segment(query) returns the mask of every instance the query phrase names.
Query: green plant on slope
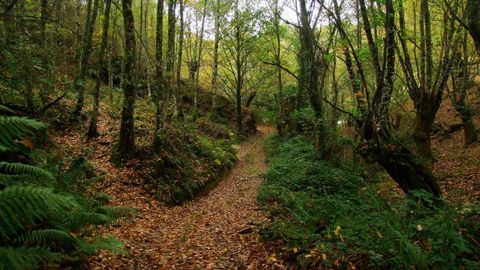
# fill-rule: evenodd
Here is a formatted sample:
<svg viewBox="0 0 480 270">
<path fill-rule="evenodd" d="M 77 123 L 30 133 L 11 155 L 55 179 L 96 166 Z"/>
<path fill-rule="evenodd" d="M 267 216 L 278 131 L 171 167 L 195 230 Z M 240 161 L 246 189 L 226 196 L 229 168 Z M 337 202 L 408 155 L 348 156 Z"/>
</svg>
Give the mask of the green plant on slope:
<svg viewBox="0 0 480 270">
<path fill-rule="evenodd" d="M 273 221 L 271 225 L 263 231 L 263 236 L 271 240 L 277 240 L 287 245 L 287 252 L 283 251 L 292 264 L 301 269 L 346 269 L 354 265 L 359 269 L 480 269 L 479 222 L 480 213 L 478 205 L 468 205 L 460 209 L 447 203 L 436 204 L 430 194 L 412 193 L 403 200 L 391 202 L 382 197 L 375 188 L 362 179 L 354 168 L 326 162 L 318 159 L 313 145 L 303 137 L 281 138 L 275 137 L 266 141 L 265 146 L 269 162 L 269 170 L 264 175 L 265 181 L 259 192 L 258 199 L 271 214 Z"/>
<path fill-rule="evenodd" d="M 0 116 L 0 157 L 5 160 L 0 160 L 0 269 L 36 269 L 71 264 L 100 249 L 108 249 L 123 253 L 121 241 L 111 237 L 93 236 L 94 225 L 100 225 L 107 224 L 131 210 L 127 209 L 103 206 L 100 201 L 80 195 L 75 195 L 62 192 L 57 192 L 52 188 L 29 185 L 30 178 L 43 179 L 45 183 L 61 182 L 63 184 L 75 182 L 82 167 L 77 164 L 57 179 L 53 174 L 36 166 L 17 162 L 9 162 L 10 157 L 22 149 L 18 142 L 31 140 L 40 132 L 46 131 L 46 125 L 36 121 L 20 117 Z"/>
</svg>

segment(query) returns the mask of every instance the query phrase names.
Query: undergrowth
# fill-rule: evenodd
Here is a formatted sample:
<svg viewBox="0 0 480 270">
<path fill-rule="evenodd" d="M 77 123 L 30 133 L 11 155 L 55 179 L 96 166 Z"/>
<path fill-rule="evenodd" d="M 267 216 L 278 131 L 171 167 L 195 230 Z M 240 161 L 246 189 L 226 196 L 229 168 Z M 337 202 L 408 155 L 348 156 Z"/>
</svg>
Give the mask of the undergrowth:
<svg viewBox="0 0 480 270">
<path fill-rule="evenodd" d="M 87 195 L 86 190 L 88 184 L 98 180 L 100 176 L 94 176 L 91 164 L 82 158 L 74 160 L 67 170 L 61 171 L 55 159 L 46 151 L 32 151 L 38 136 L 45 136 L 46 124 L 20 117 L 0 116 L 0 179 L 0 269 L 16 270 L 31 269 L 45 269 L 75 267 L 87 256 L 93 254 L 102 248 L 123 253 L 122 244 L 118 239 L 96 234 L 96 228 L 100 225 L 107 225 L 119 218 L 133 213 L 131 208 L 113 207 L 106 204 L 111 198 L 104 194 L 95 194 Z"/>
<path fill-rule="evenodd" d="M 165 128 L 160 138 L 159 149 L 154 149 L 156 153 L 154 158 L 149 158 L 147 164 L 152 170 L 148 185 L 156 190 L 156 196 L 161 200 L 171 204 L 179 204 L 187 200 L 193 199 L 197 195 L 222 178 L 225 173 L 231 168 L 236 160 L 236 151 L 234 147 L 235 139 L 233 132 L 226 127 L 220 124 L 212 122 L 205 118 L 199 118 L 195 123 L 174 123 Z"/>
<path fill-rule="evenodd" d="M 376 190 L 373 185 L 361 177 L 361 170 L 353 164 L 319 160 L 314 146 L 305 138 L 298 136 L 290 138 L 270 137 L 265 144 L 265 149 L 269 162 L 270 168 L 264 175 L 265 181 L 258 195 L 258 200 L 271 214 L 274 222 L 261 233 L 266 239 L 280 241 L 285 248 L 281 252 L 285 259 L 297 268 L 344 269 L 479 269 L 480 251 L 479 206 L 473 205 L 456 208 L 446 202 L 436 204 L 428 194 L 415 192 L 397 202 L 389 202 Z"/>
</svg>

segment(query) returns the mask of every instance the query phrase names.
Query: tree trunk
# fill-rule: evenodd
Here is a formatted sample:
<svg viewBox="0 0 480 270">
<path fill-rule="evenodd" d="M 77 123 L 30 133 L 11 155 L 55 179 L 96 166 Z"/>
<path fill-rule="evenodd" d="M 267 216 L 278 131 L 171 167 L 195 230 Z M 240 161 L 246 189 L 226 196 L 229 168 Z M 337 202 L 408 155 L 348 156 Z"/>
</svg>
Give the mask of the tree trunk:
<svg viewBox="0 0 480 270">
<path fill-rule="evenodd" d="M 215 119 L 217 111 L 216 110 L 216 97 L 218 89 L 217 79 L 218 75 L 218 56 L 220 36 L 220 0 L 216 0 L 215 4 L 214 25 L 214 48 L 213 55 L 212 78 L 211 87 L 212 97 L 212 118 Z"/>
<path fill-rule="evenodd" d="M 414 131 L 414 139 L 416 147 L 416 151 L 423 161 L 427 167 L 431 168 L 433 164 L 433 155 L 431 145 L 431 134 L 433 127 L 435 116 L 438 109 L 437 102 L 431 98 L 429 96 L 425 95 L 422 100 L 415 104 L 416 112 Z"/>
<path fill-rule="evenodd" d="M 477 141 L 478 137 L 477 136 L 476 129 L 475 125 L 471 116 L 467 117 L 463 117 L 462 115 L 462 122 L 464 130 L 464 142 L 465 146 L 467 146 Z"/>
<path fill-rule="evenodd" d="M 99 0 L 93 0 L 93 8 L 89 17 L 87 16 L 83 41 L 83 47 L 81 55 L 80 66 L 80 70 L 79 74 L 75 77 L 75 88 L 78 94 L 76 105 L 71 116 L 71 120 L 78 120 L 78 118 L 83 109 L 84 103 L 85 89 L 86 81 L 86 77 L 88 62 L 91 51 L 92 45 L 92 38 L 94 30 L 98 9 L 99 4 Z"/>
<path fill-rule="evenodd" d="M 467 9 L 467 22 L 469 27 L 469 31 L 474 41 L 475 46 L 478 54 L 480 57 L 480 0 L 467 0 L 466 11 Z"/>
<path fill-rule="evenodd" d="M 87 137 L 90 139 L 98 135 L 97 126 L 97 122 L 99 111 L 99 96 L 101 80 L 101 71 L 104 65 L 105 52 L 107 47 L 108 37 L 111 2 L 113 0 L 106 0 L 105 6 L 104 21 L 102 33 L 102 39 L 97 61 L 98 61 L 96 71 L 97 69 L 97 75 L 95 84 L 94 95 L 94 101 L 92 114 L 90 122 L 87 133 Z"/>
<path fill-rule="evenodd" d="M 125 43 L 125 56 L 124 81 L 125 79 L 124 88 L 124 104 L 122 110 L 122 114 L 120 132 L 118 150 L 118 158 L 120 161 L 128 159 L 135 150 L 134 122 L 133 118 L 134 114 L 135 94 L 134 78 L 135 74 L 134 63 L 135 65 L 135 50 L 136 48 L 134 20 L 132 9 L 132 0 L 122 0 L 122 5 L 124 21 Z"/>
<path fill-rule="evenodd" d="M 176 78 L 177 82 L 175 94 L 176 98 L 178 114 L 181 117 L 183 117 L 183 112 L 182 101 L 181 99 L 183 95 L 183 91 L 181 87 L 181 78 L 182 56 L 183 52 L 184 32 L 184 4 L 185 6 L 184 0 L 179 0 L 180 8 L 179 13 L 180 11 L 180 26 L 178 40 L 178 49 L 176 73 Z"/>
<path fill-rule="evenodd" d="M 437 197 L 441 196 L 441 191 L 437 182 L 430 169 L 417 161 L 414 154 L 400 144 L 394 143 L 387 143 L 389 144 L 384 144 L 366 147 L 363 147 L 361 153 L 367 160 L 373 159 L 381 165 L 406 194 L 414 190 L 424 190 Z"/>
<path fill-rule="evenodd" d="M 170 99 L 173 93 L 174 87 L 174 73 L 175 51 L 175 12 L 176 0 L 169 0 L 168 9 L 168 29 L 167 44 L 166 67 L 166 80 L 168 92 L 167 90 L 167 96 L 166 100 L 170 101 Z"/>
<path fill-rule="evenodd" d="M 164 0 L 159 0 L 157 3 L 157 11 L 156 34 L 156 86 L 154 98 L 155 106 L 156 110 L 155 115 L 155 125 L 153 142 L 152 144 L 155 151 L 159 148 L 160 144 L 160 137 L 161 131 L 163 124 L 164 92 L 163 60 L 163 20 Z"/>
</svg>

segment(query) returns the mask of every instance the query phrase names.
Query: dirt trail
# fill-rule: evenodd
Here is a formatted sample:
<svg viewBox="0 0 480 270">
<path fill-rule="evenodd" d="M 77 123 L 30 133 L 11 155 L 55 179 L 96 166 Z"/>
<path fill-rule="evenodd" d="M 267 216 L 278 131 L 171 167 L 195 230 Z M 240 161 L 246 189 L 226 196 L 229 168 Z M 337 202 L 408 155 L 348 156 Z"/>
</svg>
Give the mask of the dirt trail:
<svg viewBox="0 0 480 270">
<path fill-rule="evenodd" d="M 269 251 L 259 238 L 258 230 L 267 220 L 256 204 L 256 195 L 261 182 L 260 174 L 266 170 L 262 142 L 267 133 L 271 131 L 268 127 L 260 127 L 259 134 L 249 139 L 241 144 L 238 151 L 239 160 L 229 175 L 206 195 L 186 203 L 181 206 L 169 207 L 162 206 L 145 196 L 140 188 L 124 187 L 116 187 L 115 193 L 123 194 L 122 205 L 129 205 L 140 209 L 140 214 L 128 224 L 123 224 L 108 228 L 107 232 L 115 235 L 125 242 L 129 255 L 115 255 L 105 252 L 89 261 L 89 268 L 94 269 L 269 269 L 273 267 L 267 261 Z M 133 172 L 122 172 L 126 174 Z"/>
</svg>

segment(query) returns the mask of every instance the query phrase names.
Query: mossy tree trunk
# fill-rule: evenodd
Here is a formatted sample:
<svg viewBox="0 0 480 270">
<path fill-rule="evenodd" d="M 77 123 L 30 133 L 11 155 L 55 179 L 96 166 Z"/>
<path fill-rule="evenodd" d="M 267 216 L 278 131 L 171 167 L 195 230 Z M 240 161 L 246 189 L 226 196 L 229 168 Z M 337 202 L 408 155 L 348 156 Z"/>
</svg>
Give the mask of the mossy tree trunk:
<svg viewBox="0 0 480 270">
<path fill-rule="evenodd" d="M 100 50 L 98 54 L 97 65 L 96 71 L 97 73 L 95 84 L 94 94 L 93 99 L 94 97 L 93 109 L 92 114 L 87 133 L 87 137 L 90 139 L 98 135 L 97 126 L 97 122 L 99 111 L 99 99 L 101 79 L 100 75 L 104 65 L 105 52 L 107 47 L 109 27 L 110 18 L 111 0 L 106 0 L 105 4 L 104 19 L 101 45 L 100 46 Z"/>
<path fill-rule="evenodd" d="M 85 28 L 83 40 L 83 45 L 80 58 L 80 68 L 79 73 L 75 78 L 74 83 L 75 89 L 78 93 L 77 94 L 77 101 L 74 109 L 71 116 L 71 120 L 77 120 L 83 110 L 85 95 L 86 77 L 88 62 L 90 55 L 92 47 L 92 40 L 99 4 L 99 0 L 93 0 L 93 8 L 90 8 L 92 0 L 88 0 L 88 6 L 87 19 L 85 24 Z"/>
<path fill-rule="evenodd" d="M 117 156 L 119 160 L 125 160 L 131 157 L 135 149 L 134 119 L 135 89 L 134 81 L 135 73 L 135 54 L 136 46 L 134 20 L 132 9 L 132 0 L 122 0 L 122 5 L 124 22 L 125 50 L 124 87 L 124 102 L 122 112 L 120 132 Z"/>
</svg>

